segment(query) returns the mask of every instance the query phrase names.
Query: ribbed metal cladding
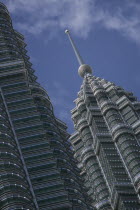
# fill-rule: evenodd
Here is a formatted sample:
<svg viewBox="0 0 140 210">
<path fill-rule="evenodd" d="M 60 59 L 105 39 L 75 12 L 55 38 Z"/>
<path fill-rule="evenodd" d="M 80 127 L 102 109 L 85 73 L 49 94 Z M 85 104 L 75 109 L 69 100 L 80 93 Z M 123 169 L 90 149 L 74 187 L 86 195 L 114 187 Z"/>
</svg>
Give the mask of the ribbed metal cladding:
<svg viewBox="0 0 140 210">
<path fill-rule="evenodd" d="M 140 183 L 139 185 L 140 173 L 140 145 L 139 140 L 140 134 L 140 110 L 140 104 L 133 95 L 133 94 L 126 91 L 112 83 L 94 76 L 86 75 L 84 78 L 78 97 L 75 101 L 76 106 L 72 111 L 72 117 L 76 131 L 70 138 L 74 149 L 75 154 L 74 155 L 78 162 L 78 166 L 82 170 L 81 174 L 85 181 L 85 186 L 87 187 L 88 193 L 92 200 L 92 206 L 98 209 L 108 209 L 119 210 L 117 209 L 125 210 L 140 209 L 139 200 L 139 191 Z"/>
<path fill-rule="evenodd" d="M 73 157 L 73 153 L 68 142 L 69 135 L 66 130 L 67 126 L 53 115 L 53 108 L 47 93 L 36 80 L 37 78 L 34 74 L 29 58 L 26 54 L 26 45 L 24 42 L 24 36 L 13 29 L 9 13 L 4 5 L 0 2 L 0 112 L 0 142 L 1 146 L 0 152 L 1 158 L 0 165 L 1 169 L 0 178 L 1 183 L 0 194 L 0 209 L 36 209 L 47 210 L 52 209 L 71 209 L 75 210 L 80 209 L 82 210 L 95 209 L 90 206 L 91 201 L 87 195 L 86 190 L 83 186 L 83 180 L 80 176 L 80 171 L 77 167 L 76 162 Z"/>
</svg>

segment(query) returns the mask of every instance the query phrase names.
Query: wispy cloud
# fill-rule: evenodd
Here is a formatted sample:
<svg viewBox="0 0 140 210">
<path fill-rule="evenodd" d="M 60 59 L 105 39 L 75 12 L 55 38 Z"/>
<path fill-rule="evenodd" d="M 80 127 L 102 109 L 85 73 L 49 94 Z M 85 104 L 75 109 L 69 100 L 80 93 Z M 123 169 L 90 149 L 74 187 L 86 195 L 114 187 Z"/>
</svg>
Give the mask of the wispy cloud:
<svg viewBox="0 0 140 210">
<path fill-rule="evenodd" d="M 121 1 L 125 3 L 120 7 L 121 6 L 116 6 L 116 8 L 106 8 L 106 10 L 102 10 L 104 9 L 100 7 L 97 14 L 96 13 L 95 23 L 100 23 L 100 26 L 105 28 L 109 30 L 113 30 L 117 31 L 129 39 L 136 42 L 136 43 L 140 44 L 140 35 L 139 37 L 140 31 L 140 2 L 138 3 L 134 0 L 133 2 L 128 0 L 125 0 Z M 112 11 L 113 9 L 113 13 Z"/>
<path fill-rule="evenodd" d="M 72 29 L 75 34 L 78 34 L 83 37 L 86 37 L 89 32 L 91 28 L 90 26 L 91 24 L 92 16 L 90 6 L 90 4 L 93 4 L 91 0 L 60 0 L 62 1 L 56 0 L 40 0 L 42 1 L 34 0 L 14 0 L 10 1 L 6 1 L 6 3 L 11 13 L 16 14 L 18 13 L 17 27 L 27 32 L 38 35 L 44 31 L 57 30 L 64 29 L 67 27 L 71 29 Z"/>
<path fill-rule="evenodd" d="M 99 0 L 101 1 L 93 0 L 40 0 L 42 1 L 34 0 L 14 0 L 10 1 L 6 0 L 5 1 L 11 13 L 18 15 L 18 17 L 16 25 L 20 31 L 31 33 L 38 36 L 40 34 L 45 31 L 52 35 L 57 34 L 61 30 L 66 28 L 70 28 L 75 35 L 85 38 L 87 37 L 89 33 L 97 27 L 103 27 L 108 30 L 114 30 L 120 33 L 124 36 L 133 41 L 140 44 L 140 3 L 136 0 L 131 1 L 131 0 L 114 1 L 106 0 L 107 1 Z"/>
</svg>

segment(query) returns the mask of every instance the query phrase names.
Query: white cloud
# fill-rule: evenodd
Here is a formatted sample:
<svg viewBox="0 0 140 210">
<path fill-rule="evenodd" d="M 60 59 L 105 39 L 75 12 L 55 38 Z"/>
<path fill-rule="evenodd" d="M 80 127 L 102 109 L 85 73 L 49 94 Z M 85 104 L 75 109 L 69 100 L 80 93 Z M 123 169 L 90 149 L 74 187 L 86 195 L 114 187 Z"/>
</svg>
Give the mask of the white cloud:
<svg viewBox="0 0 140 210">
<path fill-rule="evenodd" d="M 68 27 L 69 28 L 76 34 L 78 34 L 83 37 L 86 37 L 89 32 L 91 28 L 90 28 L 92 17 L 90 9 L 90 5 L 92 2 L 92 0 L 60 0 L 62 1 L 56 0 L 40 0 L 42 1 L 34 0 L 13 0 L 11 1 L 7 1 L 6 0 L 9 11 L 14 14 L 18 14 L 19 20 L 17 20 L 17 24 L 16 24 L 20 30 L 23 30 L 27 32 L 32 33 L 37 35 L 45 31 L 53 30 L 55 27 L 55 30 L 64 29 Z"/>
<path fill-rule="evenodd" d="M 99 27 L 103 27 L 108 30 L 114 30 L 120 33 L 124 36 L 140 44 L 140 3 L 135 0 L 122 0 L 119 4 L 117 1 L 103 0 L 98 1 L 96 0 L 40 0 L 3 0 L 9 8 L 10 12 L 18 18 L 15 25 L 17 26 L 20 31 L 25 32 L 31 33 L 37 36 L 43 32 L 47 32 L 47 34 L 58 34 L 58 30 L 63 30 L 68 27 L 76 35 L 81 37 L 86 38 L 91 31 L 98 26 Z"/>
<path fill-rule="evenodd" d="M 123 7 L 116 7 L 116 10 L 113 15 L 110 9 L 105 11 L 103 9 L 99 9 L 99 12 L 96 17 L 95 21 L 96 23 L 100 23 L 101 25 L 102 26 L 109 30 L 115 30 L 119 32 L 124 36 L 134 41 L 139 44 L 140 44 L 140 35 L 139 37 L 140 31 L 140 2 L 139 4 L 134 1 L 133 3 L 128 0 L 125 0 L 125 3 Z"/>
</svg>

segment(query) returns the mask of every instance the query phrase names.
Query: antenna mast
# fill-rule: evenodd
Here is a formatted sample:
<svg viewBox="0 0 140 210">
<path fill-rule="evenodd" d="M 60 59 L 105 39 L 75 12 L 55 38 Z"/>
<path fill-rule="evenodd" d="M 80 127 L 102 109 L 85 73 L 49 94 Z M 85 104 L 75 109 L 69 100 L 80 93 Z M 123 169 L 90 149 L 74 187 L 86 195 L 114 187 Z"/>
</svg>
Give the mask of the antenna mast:
<svg viewBox="0 0 140 210">
<path fill-rule="evenodd" d="M 76 47 L 76 46 L 70 34 L 69 30 L 65 30 L 66 35 L 67 34 L 73 49 L 77 59 L 80 66 L 78 70 L 79 75 L 82 77 L 83 77 L 88 74 L 92 75 L 90 74 L 92 74 L 92 69 L 89 65 L 85 64 L 81 56 L 80 55 L 80 54 L 77 48 Z"/>
<path fill-rule="evenodd" d="M 83 65 L 84 63 L 84 62 L 75 44 L 70 34 L 70 31 L 69 30 L 65 30 L 66 35 L 67 34 L 73 49 L 79 64 L 79 65 Z"/>
</svg>

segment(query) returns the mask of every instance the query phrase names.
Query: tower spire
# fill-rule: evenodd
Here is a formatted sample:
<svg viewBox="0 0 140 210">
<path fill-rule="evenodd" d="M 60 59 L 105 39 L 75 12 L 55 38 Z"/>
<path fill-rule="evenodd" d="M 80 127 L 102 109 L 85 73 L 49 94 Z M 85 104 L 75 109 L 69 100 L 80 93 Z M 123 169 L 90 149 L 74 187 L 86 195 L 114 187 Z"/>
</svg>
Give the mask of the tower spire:
<svg viewBox="0 0 140 210">
<path fill-rule="evenodd" d="M 79 64 L 79 65 L 83 65 L 84 63 L 84 62 L 75 44 L 70 34 L 70 31 L 69 30 L 65 30 L 66 35 L 67 34 L 73 49 Z"/>
<path fill-rule="evenodd" d="M 70 34 L 70 31 L 69 30 L 65 30 L 66 35 L 67 34 L 73 49 L 77 59 L 80 66 L 78 70 L 79 75 L 82 77 L 83 77 L 87 74 L 92 74 L 92 70 L 90 66 L 84 63 L 84 62 L 75 44 Z"/>
</svg>

